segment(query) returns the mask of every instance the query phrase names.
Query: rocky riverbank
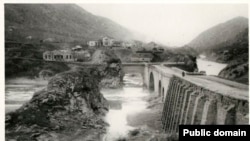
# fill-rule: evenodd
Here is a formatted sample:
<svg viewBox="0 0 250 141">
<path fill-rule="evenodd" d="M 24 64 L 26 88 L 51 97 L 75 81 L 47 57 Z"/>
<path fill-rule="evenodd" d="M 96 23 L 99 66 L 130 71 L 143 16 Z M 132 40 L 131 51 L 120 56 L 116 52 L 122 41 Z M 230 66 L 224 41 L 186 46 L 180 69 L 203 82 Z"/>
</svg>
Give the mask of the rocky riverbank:
<svg viewBox="0 0 250 141">
<path fill-rule="evenodd" d="M 153 95 L 155 96 L 151 96 L 145 97 L 145 99 L 148 103 L 147 110 L 133 115 L 128 116 L 128 123 L 130 126 L 137 127 L 137 128 L 129 132 L 128 137 L 119 139 L 118 141 L 178 141 L 178 136 L 176 135 L 170 135 L 165 133 L 162 128 L 161 119 L 163 107 L 164 103 L 162 102 L 160 97 Z"/>
<path fill-rule="evenodd" d="M 6 116 L 6 140 L 15 140 L 19 141 L 28 140 L 52 140 L 54 141 L 79 140 L 79 138 L 86 138 L 94 140 L 100 140 L 105 132 L 107 124 L 103 120 L 102 118 L 108 110 L 108 104 L 106 100 L 100 92 L 99 85 L 100 79 L 99 78 L 100 73 L 92 69 L 77 69 L 79 70 L 70 71 L 58 74 L 50 80 L 46 88 L 34 94 L 31 100 L 14 112 L 8 113 Z"/>
</svg>

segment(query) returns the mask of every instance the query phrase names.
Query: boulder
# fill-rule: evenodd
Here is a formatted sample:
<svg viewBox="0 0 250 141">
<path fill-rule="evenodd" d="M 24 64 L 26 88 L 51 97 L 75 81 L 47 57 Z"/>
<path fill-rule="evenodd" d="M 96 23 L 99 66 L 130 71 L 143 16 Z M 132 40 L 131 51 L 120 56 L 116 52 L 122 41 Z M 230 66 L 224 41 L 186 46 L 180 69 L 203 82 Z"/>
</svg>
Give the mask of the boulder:
<svg viewBox="0 0 250 141">
<path fill-rule="evenodd" d="M 122 66 L 121 61 L 116 55 L 113 50 L 96 50 L 92 57 L 92 63 L 95 64 L 103 64 L 103 67 L 99 68 L 99 72 L 101 72 L 102 79 L 100 83 L 100 87 L 105 88 L 119 88 L 122 86 L 122 82 L 124 74 L 122 70 Z"/>
<path fill-rule="evenodd" d="M 25 104 L 17 110 L 6 115 L 6 137 L 9 139 L 14 139 L 21 140 L 20 138 L 27 140 L 37 139 L 45 136 L 49 136 L 52 131 L 57 133 L 64 132 L 72 132 L 82 127 L 93 128 L 106 126 L 102 120 L 102 116 L 108 111 L 108 103 L 107 101 L 100 92 L 99 85 L 100 80 L 93 70 L 85 71 L 87 70 L 75 70 L 58 74 L 52 78 L 50 80 L 46 88 L 40 91 L 35 93 L 30 101 Z M 52 136 L 56 138 L 51 140 L 57 140 L 57 136 Z M 14 132 L 16 136 L 13 135 Z"/>
</svg>

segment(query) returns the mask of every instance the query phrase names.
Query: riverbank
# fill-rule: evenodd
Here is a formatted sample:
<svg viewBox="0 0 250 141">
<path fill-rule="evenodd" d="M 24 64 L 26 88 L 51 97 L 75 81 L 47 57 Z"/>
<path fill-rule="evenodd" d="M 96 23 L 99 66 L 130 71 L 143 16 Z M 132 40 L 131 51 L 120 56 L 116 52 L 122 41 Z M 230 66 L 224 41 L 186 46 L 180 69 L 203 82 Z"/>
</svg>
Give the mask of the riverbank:
<svg viewBox="0 0 250 141">
<path fill-rule="evenodd" d="M 163 107 L 164 103 L 163 103 L 161 98 L 157 96 L 153 95 L 149 95 L 143 99 L 147 101 L 147 110 L 128 116 L 127 121 L 128 119 L 128 125 L 137 128 L 131 131 L 130 131 L 128 136 L 129 137 L 118 140 L 119 141 L 177 141 L 178 137 L 175 135 L 169 135 L 165 133 L 162 127 L 161 119 Z"/>
</svg>

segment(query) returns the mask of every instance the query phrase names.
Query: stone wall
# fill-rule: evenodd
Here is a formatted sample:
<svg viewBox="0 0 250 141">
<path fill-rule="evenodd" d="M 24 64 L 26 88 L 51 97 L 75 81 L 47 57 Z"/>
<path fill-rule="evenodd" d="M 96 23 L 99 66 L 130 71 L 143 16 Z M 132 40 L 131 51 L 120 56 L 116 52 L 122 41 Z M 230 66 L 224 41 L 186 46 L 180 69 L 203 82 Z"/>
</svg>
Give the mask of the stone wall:
<svg viewBox="0 0 250 141">
<path fill-rule="evenodd" d="M 163 127 L 166 132 L 178 132 L 178 124 L 204 124 L 208 125 L 213 124 L 248 124 L 249 112 L 249 104 L 248 99 L 239 99 L 221 94 L 204 88 L 194 84 L 177 76 L 173 76 L 170 80 L 164 103 L 164 107 L 162 115 L 162 121 Z"/>
</svg>

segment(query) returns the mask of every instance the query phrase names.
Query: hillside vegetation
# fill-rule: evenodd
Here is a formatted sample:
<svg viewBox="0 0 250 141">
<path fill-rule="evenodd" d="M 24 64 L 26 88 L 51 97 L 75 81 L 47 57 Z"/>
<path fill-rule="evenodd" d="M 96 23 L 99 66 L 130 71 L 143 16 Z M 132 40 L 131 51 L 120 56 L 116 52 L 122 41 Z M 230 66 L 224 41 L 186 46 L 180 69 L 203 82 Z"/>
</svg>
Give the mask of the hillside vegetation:
<svg viewBox="0 0 250 141">
<path fill-rule="evenodd" d="M 248 45 L 249 47 L 248 38 L 248 29 L 246 29 L 246 30 L 238 35 L 237 36 L 234 41 L 220 45 L 223 47 L 216 49 L 215 48 L 215 52 L 216 56 L 218 56 L 217 60 L 228 63 L 227 67 L 222 70 L 219 74 L 219 76 L 225 78 L 248 84 L 250 82 L 248 81 L 249 75 L 249 50 Z M 218 54 L 222 54 L 223 55 L 218 55 Z M 225 51 L 226 49 L 226 53 Z"/>
<path fill-rule="evenodd" d="M 89 40 L 96 40 L 103 36 L 110 36 L 117 39 L 133 39 L 133 34 L 129 30 L 110 20 L 106 18 L 94 15 L 86 11 L 80 7 L 76 5 L 72 4 L 5 4 L 5 40 L 24 41 L 28 40 L 37 41 L 62 42 L 71 42 L 76 41 L 85 42 Z"/>
<path fill-rule="evenodd" d="M 33 78 L 40 75 L 45 76 L 52 76 L 57 73 L 71 69 L 63 63 L 58 63 L 44 62 L 42 59 L 42 52 L 49 50 L 70 49 L 76 45 L 80 45 L 92 53 L 95 51 L 87 47 L 86 42 L 89 40 L 97 40 L 104 36 L 109 36 L 118 39 L 124 40 L 133 38 L 133 33 L 116 23 L 106 18 L 93 15 L 76 5 L 72 4 L 5 4 L 5 74 L 6 78 L 25 76 Z M 13 42 L 19 42 L 23 44 L 12 45 Z M 30 59 L 19 59 L 22 58 L 32 58 Z"/>
<path fill-rule="evenodd" d="M 57 73 L 65 71 L 70 69 L 66 64 L 58 62 L 47 62 L 43 61 L 42 54 L 44 50 L 51 49 L 49 50 L 57 49 L 56 47 L 51 45 L 35 44 L 27 44 L 23 45 L 17 47 L 19 48 L 10 48 L 5 49 L 5 77 L 7 78 L 20 77 L 27 77 L 32 78 L 39 77 L 39 75 L 44 76 L 52 76 L 56 74 Z"/>
</svg>

